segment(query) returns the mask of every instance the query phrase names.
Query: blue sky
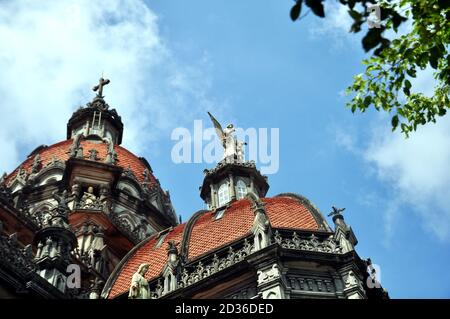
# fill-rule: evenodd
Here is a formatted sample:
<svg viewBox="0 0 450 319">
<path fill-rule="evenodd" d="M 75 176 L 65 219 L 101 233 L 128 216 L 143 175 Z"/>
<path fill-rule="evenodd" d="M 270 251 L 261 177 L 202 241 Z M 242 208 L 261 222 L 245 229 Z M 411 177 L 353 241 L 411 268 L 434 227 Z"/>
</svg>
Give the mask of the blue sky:
<svg viewBox="0 0 450 319">
<path fill-rule="evenodd" d="M 346 208 L 345 217 L 359 240 L 357 252 L 381 266 L 381 282 L 393 298 L 450 298 L 450 274 L 445 267 L 450 261 L 450 212 L 448 206 L 450 175 L 448 171 L 450 127 L 449 119 L 444 118 L 432 127 L 420 130 L 407 142 L 398 133 L 391 133 L 386 116 L 372 112 L 354 115 L 345 107 L 346 98 L 342 93 L 354 75 L 362 71 L 360 62 L 365 56 L 360 44 L 360 35 L 348 35 L 346 14 L 336 5 L 328 5 L 325 20 L 310 14 L 302 22 L 292 23 L 288 17 L 292 1 L 145 1 L 134 0 L 128 2 L 116 1 L 106 10 L 100 3 L 85 1 L 30 6 L 30 2 L 20 1 L 14 5 L 0 4 L 0 18 L 24 12 L 18 22 L 0 23 L 0 40 L 9 44 L 10 51 L 0 53 L 0 65 L 4 71 L 0 76 L 0 92 L 4 97 L 0 133 L 0 150 L 9 156 L 0 159 L 0 168 L 10 172 L 37 145 L 54 143 L 64 138 L 66 121 L 77 105 L 84 104 L 93 96 L 90 90 L 103 70 L 112 83 L 105 90 L 106 99 L 124 117 L 124 146 L 147 158 L 164 188 L 169 189 L 175 209 L 185 220 L 204 206 L 197 191 L 202 182 L 203 168 L 212 168 L 211 164 L 174 164 L 170 156 L 172 147 L 171 130 L 181 126 L 193 130 L 193 120 L 200 119 L 209 125 L 206 111 L 211 111 L 222 122 L 245 128 L 280 128 L 280 170 L 269 176 L 269 197 L 284 192 L 300 193 L 310 199 L 325 215 L 333 205 Z M 416 83 L 424 92 L 430 89 L 429 73 Z M 18 125 L 22 128 L 21 134 L 15 134 Z"/>
</svg>

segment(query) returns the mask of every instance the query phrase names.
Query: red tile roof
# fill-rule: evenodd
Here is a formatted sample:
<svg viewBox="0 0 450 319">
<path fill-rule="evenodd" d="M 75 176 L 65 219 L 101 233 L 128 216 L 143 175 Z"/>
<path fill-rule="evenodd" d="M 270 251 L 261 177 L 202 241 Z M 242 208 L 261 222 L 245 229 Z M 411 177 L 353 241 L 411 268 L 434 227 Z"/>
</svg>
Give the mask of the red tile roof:
<svg viewBox="0 0 450 319">
<path fill-rule="evenodd" d="M 69 159 L 69 149 L 72 143 L 72 138 L 52 145 L 42 149 L 37 152 L 24 161 L 21 166 L 30 174 L 35 155 L 39 154 L 41 159 L 42 165 L 44 167 L 51 161 L 53 156 L 60 160 L 65 161 Z M 125 169 L 130 168 L 140 182 L 144 181 L 143 172 L 146 168 L 145 164 L 135 155 L 119 145 L 115 145 L 114 148 L 118 156 L 118 160 L 117 165 Z M 99 141 L 98 142 L 83 140 L 81 144 L 85 158 L 88 159 L 89 154 L 89 150 L 94 149 L 97 151 L 98 162 L 101 162 L 105 160 L 107 153 L 107 144 Z M 20 166 L 10 174 L 5 181 L 9 182 L 16 175 Z M 149 184 L 156 184 L 156 180 L 152 174 L 149 175 Z"/>
<path fill-rule="evenodd" d="M 128 290 L 131 278 L 141 263 L 150 263 L 150 269 L 146 276 L 149 280 L 158 277 L 167 261 L 167 241 L 172 239 L 179 243 L 183 237 L 182 232 L 188 228 L 184 226 L 192 222 L 188 248 L 188 261 L 192 260 L 229 244 L 249 234 L 253 224 L 254 216 L 249 199 L 244 199 L 232 203 L 226 210 L 222 218 L 215 220 L 215 212 L 209 211 L 203 213 L 196 219 L 176 227 L 168 234 L 160 248 L 155 248 L 156 238 L 152 238 L 133 253 L 125 263 L 114 282 L 108 297 L 112 298 Z M 284 228 L 310 230 L 319 230 L 319 226 L 313 215 L 298 199 L 285 196 L 262 199 L 265 204 L 265 209 L 273 228 Z"/>
<path fill-rule="evenodd" d="M 150 264 L 150 268 L 145 277 L 149 280 L 158 276 L 159 276 L 167 261 L 167 242 L 172 239 L 176 242 L 181 242 L 185 224 L 181 224 L 173 228 L 173 230 L 169 232 L 160 245 L 156 246 L 158 242 L 159 238 L 155 236 L 151 237 L 149 240 L 136 250 L 132 256 L 125 262 L 118 277 L 113 284 L 108 297 L 112 298 L 128 290 L 130 285 L 132 276 L 138 269 L 140 264 L 145 263 Z"/>
<path fill-rule="evenodd" d="M 305 229 L 312 230 L 318 230 L 319 226 L 316 221 L 311 212 L 295 198 L 287 197 L 275 197 L 273 198 L 269 198 L 263 199 L 267 213 L 269 217 L 272 227 L 277 228 Z"/>
</svg>

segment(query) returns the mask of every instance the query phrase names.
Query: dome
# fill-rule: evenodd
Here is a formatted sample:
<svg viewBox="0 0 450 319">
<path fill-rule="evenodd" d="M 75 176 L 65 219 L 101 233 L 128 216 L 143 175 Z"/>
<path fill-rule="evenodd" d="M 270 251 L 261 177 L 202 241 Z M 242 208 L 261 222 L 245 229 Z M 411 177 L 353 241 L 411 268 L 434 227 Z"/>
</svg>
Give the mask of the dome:
<svg viewBox="0 0 450 319">
<path fill-rule="evenodd" d="M 35 157 L 39 155 L 41 168 L 46 168 L 56 161 L 65 162 L 70 158 L 69 149 L 73 143 L 73 139 L 69 139 L 49 146 L 41 146 L 35 149 L 21 165 L 13 171 L 10 175 L 5 178 L 8 184 L 13 181 L 21 169 L 26 176 L 32 174 L 32 169 Z M 116 166 L 123 168 L 124 170 L 132 172 L 137 181 L 141 183 L 145 181 L 144 171 L 148 170 L 147 181 L 150 187 L 157 185 L 158 183 L 156 179 L 151 173 L 151 168 L 144 158 L 138 157 L 126 149 L 118 145 L 114 145 L 114 149 L 117 155 Z M 108 145 L 100 140 L 81 140 L 79 145 L 83 148 L 85 155 L 83 159 L 98 162 L 104 162 L 106 158 L 108 149 Z M 41 170 L 40 175 L 45 170 Z M 95 157 L 93 154 L 95 151 Z"/>
<path fill-rule="evenodd" d="M 193 215 L 189 221 L 154 235 L 144 240 L 126 255 L 109 278 L 107 297 L 112 298 L 128 291 L 131 278 L 141 263 L 150 263 L 150 268 L 146 275 L 146 279 L 151 280 L 160 276 L 167 261 L 167 243 L 172 240 L 180 244 L 180 249 L 186 263 L 194 262 L 206 255 L 227 247 L 232 243 L 238 241 L 251 234 L 251 230 L 255 216 L 249 199 L 242 199 L 234 202 L 224 209 L 222 217 L 217 218 L 218 213 L 222 213 L 220 209 L 215 211 L 206 210 L 200 211 Z M 281 194 L 275 197 L 261 199 L 270 222 L 272 229 L 283 229 L 327 232 L 331 230 L 322 215 L 307 199 L 299 195 L 291 194 Z"/>
</svg>

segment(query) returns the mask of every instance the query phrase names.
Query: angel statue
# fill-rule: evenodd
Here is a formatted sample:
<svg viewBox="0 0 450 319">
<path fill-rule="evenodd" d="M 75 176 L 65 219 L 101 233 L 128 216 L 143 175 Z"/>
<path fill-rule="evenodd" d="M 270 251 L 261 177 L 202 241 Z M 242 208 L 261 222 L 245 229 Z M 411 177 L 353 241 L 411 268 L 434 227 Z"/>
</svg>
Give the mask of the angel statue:
<svg viewBox="0 0 450 319">
<path fill-rule="evenodd" d="M 149 264 L 144 263 L 139 266 L 138 270 L 132 277 L 131 284 L 129 292 L 129 299 L 150 299 L 150 293 L 148 281 L 145 279 L 145 275 L 149 269 Z"/>
<path fill-rule="evenodd" d="M 246 143 L 237 140 L 233 133 L 235 133 L 235 129 L 233 125 L 229 124 L 224 130 L 221 125 L 214 117 L 209 111 L 208 114 L 215 128 L 217 135 L 221 141 L 224 149 L 223 159 L 227 160 L 230 159 L 233 161 L 236 160 L 239 162 L 243 162 L 244 158 L 244 153 L 243 148 Z"/>
</svg>

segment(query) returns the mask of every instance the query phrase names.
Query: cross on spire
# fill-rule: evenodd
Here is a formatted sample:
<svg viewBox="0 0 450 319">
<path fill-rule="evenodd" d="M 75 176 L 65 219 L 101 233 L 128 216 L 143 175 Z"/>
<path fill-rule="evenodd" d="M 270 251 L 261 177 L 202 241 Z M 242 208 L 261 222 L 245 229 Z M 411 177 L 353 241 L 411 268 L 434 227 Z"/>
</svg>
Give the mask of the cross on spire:
<svg viewBox="0 0 450 319">
<path fill-rule="evenodd" d="M 95 92 L 98 91 L 97 96 L 101 98 L 103 98 L 102 94 L 104 86 L 110 83 L 110 80 L 108 79 L 104 79 L 102 76 L 99 80 L 99 84 L 93 87 L 93 91 Z"/>
</svg>

